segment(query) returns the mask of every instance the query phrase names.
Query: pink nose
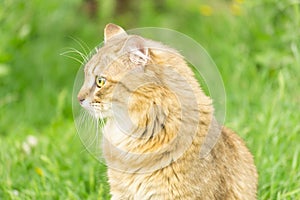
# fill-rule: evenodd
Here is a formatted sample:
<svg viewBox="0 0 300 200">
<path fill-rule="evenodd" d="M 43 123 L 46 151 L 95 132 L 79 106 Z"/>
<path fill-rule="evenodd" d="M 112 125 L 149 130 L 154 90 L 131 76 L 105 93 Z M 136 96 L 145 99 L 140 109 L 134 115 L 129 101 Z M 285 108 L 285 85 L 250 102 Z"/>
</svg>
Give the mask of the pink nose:
<svg viewBox="0 0 300 200">
<path fill-rule="evenodd" d="M 77 97 L 80 104 L 82 104 L 82 103 L 85 99 L 79 96 Z"/>
</svg>

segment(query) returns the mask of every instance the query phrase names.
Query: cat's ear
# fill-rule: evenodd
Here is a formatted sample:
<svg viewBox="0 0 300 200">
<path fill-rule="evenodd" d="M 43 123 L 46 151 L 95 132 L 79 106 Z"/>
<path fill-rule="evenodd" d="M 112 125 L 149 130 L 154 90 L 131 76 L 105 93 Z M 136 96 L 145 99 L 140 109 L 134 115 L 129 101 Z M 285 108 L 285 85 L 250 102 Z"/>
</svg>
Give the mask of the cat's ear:
<svg viewBox="0 0 300 200">
<path fill-rule="evenodd" d="M 131 36 L 126 42 L 123 48 L 123 51 L 129 53 L 129 58 L 131 62 L 137 65 L 141 66 L 145 66 L 149 60 L 150 59 L 149 54 L 149 50 L 146 46 L 146 41 L 142 38 L 138 36 Z"/>
<path fill-rule="evenodd" d="M 104 30 L 104 42 L 106 42 L 111 38 L 118 35 L 127 35 L 127 34 L 124 30 L 124 29 L 117 25 L 110 23 L 108 24 L 107 24 Z"/>
</svg>

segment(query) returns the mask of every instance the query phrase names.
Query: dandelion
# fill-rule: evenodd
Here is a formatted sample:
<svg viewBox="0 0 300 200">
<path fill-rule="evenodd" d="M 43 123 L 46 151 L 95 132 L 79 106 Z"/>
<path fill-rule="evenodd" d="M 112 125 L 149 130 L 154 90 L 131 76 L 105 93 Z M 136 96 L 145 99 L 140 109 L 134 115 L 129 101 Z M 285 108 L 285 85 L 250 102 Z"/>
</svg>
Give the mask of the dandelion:
<svg viewBox="0 0 300 200">
<path fill-rule="evenodd" d="M 12 193 L 14 196 L 19 196 L 19 191 L 17 190 L 13 190 Z"/>
<path fill-rule="evenodd" d="M 43 175 L 44 177 L 44 173 L 42 169 L 38 167 L 37 168 L 36 166 L 35 171 L 38 175 L 42 177 Z"/>
<path fill-rule="evenodd" d="M 26 142 L 23 142 L 22 144 L 22 148 L 24 152 L 28 155 L 31 154 L 31 149 L 30 145 Z"/>
<path fill-rule="evenodd" d="M 199 10 L 201 14 L 201 15 L 206 16 L 211 16 L 213 14 L 213 10 L 211 6 L 207 5 L 200 5 Z"/>
<path fill-rule="evenodd" d="M 31 154 L 33 148 L 38 144 L 38 140 L 35 136 L 29 135 L 26 139 L 22 144 L 22 148 L 24 152 L 28 155 Z"/>
<path fill-rule="evenodd" d="M 27 142 L 29 146 L 34 147 L 37 145 L 38 141 L 36 137 L 31 135 L 30 134 L 27 138 Z"/>
</svg>

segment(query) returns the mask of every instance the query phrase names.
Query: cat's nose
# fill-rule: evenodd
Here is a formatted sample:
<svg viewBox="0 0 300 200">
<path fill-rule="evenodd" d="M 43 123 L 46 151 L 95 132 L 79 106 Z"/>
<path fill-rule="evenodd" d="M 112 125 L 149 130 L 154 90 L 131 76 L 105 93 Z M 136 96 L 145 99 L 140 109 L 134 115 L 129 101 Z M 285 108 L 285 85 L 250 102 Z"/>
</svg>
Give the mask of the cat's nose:
<svg viewBox="0 0 300 200">
<path fill-rule="evenodd" d="M 84 98 L 80 96 L 77 97 L 77 98 L 80 104 L 82 104 L 85 99 L 86 98 Z"/>
</svg>

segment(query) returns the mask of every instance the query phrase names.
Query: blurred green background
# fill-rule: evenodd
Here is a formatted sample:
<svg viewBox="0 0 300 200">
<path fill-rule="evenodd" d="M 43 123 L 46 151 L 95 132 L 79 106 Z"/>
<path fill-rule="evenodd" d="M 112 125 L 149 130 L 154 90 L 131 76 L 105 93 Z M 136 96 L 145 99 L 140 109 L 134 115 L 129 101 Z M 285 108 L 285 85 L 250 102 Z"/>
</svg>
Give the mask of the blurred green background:
<svg viewBox="0 0 300 200">
<path fill-rule="evenodd" d="M 76 133 L 72 115 L 72 89 L 75 76 L 80 64 L 70 57 L 82 60 L 78 54 L 70 52 L 60 55 L 74 48 L 82 52 L 91 50 L 103 40 L 103 29 L 106 23 L 112 22 L 120 25 L 126 29 L 149 26 L 170 28 L 189 35 L 205 47 L 217 65 L 224 81 L 227 95 L 227 108 L 226 125 L 237 131 L 254 154 L 256 164 L 259 171 L 259 199 L 300 199 L 300 114 L 299 110 L 300 98 L 300 55 L 300 0 L 277 1 L 273 0 L 222 0 L 204 1 L 188 0 L 184 1 L 166 0 L 143 1 L 133 0 L 53 0 L 49 1 L 31 0 L 0 0 L 0 199 L 109 199 L 109 189 L 105 172 L 105 166 L 92 158 L 84 149 Z"/>
</svg>

